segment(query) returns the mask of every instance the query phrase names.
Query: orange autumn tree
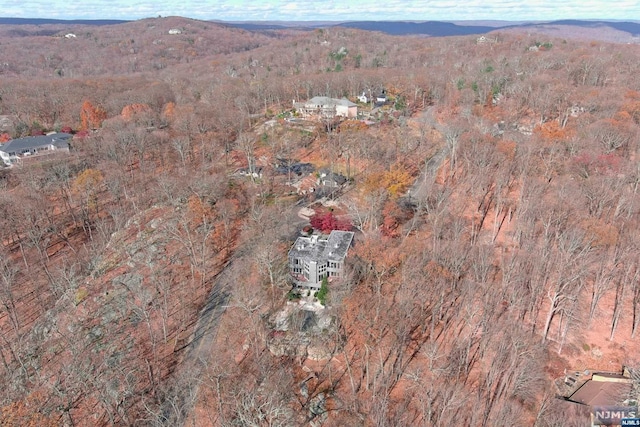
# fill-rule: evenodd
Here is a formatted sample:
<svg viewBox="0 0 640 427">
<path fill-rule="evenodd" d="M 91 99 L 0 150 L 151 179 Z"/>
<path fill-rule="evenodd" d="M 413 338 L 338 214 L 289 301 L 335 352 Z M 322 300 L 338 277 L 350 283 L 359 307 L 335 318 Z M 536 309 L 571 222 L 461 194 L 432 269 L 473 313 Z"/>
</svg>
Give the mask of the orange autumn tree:
<svg viewBox="0 0 640 427">
<path fill-rule="evenodd" d="M 167 120 L 170 121 L 174 119 L 175 115 L 176 106 L 174 102 L 168 102 L 164 107 L 162 113 L 162 117 Z"/>
<path fill-rule="evenodd" d="M 80 114 L 81 124 L 81 130 L 85 130 L 96 129 L 100 127 L 102 123 L 107 117 L 106 111 L 99 106 L 95 106 L 87 100 L 85 100 L 82 106 Z"/>
<path fill-rule="evenodd" d="M 574 136 L 575 132 L 572 128 L 566 127 L 562 128 L 557 120 L 553 120 L 539 125 L 534 128 L 534 134 L 535 134 L 542 138 L 545 142 L 552 143 L 569 140 L 570 138 Z"/>
<path fill-rule="evenodd" d="M 400 164 L 394 164 L 388 171 L 371 173 L 365 183 L 365 192 L 371 192 L 379 188 L 385 188 L 391 197 L 395 198 L 403 195 L 410 186 L 413 181 L 412 175 L 407 168 Z"/>
<path fill-rule="evenodd" d="M 191 226 L 195 228 L 205 224 L 211 223 L 215 218 L 215 211 L 210 203 L 197 195 L 191 195 L 188 200 L 187 206 L 188 220 Z"/>
<path fill-rule="evenodd" d="M 136 116 L 142 114 L 147 113 L 152 111 L 150 107 L 146 104 L 137 103 L 131 104 L 125 106 L 122 110 L 121 115 L 124 120 L 128 121 L 132 120 Z"/>
<path fill-rule="evenodd" d="M 87 214 L 92 209 L 97 212 L 98 204 L 98 196 L 103 180 L 103 173 L 99 170 L 89 168 L 80 173 L 73 182 L 72 187 L 73 192 L 82 198 L 82 208 L 84 213 Z"/>
</svg>

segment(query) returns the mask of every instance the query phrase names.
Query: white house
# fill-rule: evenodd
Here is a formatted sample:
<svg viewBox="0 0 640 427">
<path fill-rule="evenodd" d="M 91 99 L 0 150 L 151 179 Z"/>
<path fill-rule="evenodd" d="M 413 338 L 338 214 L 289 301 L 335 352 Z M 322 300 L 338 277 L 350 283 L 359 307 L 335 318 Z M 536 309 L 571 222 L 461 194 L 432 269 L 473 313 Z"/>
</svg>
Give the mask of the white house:
<svg viewBox="0 0 640 427">
<path fill-rule="evenodd" d="M 479 44 L 494 44 L 498 41 L 496 37 L 488 37 L 484 35 L 482 35 L 476 39 L 476 43 Z"/>
<path fill-rule="evenodd" d="M 261 167 L 257 167 L 253 166 L 255 167 L 250 167 L 238 169 L 237 173 L 242 176 L 246 176 L 254 178 L 262 178 L 263 174 L 263 168 Z"/>
<path fill-rule="evenodd" d="M 317 96 L 303 103 L 294 103 L 294 108 L 299 111 L 302 116 L 307 117 L 333 118 L 337 116 L 348 118 L 353 118 L 357 117 L 357 104 L 354 103 L 345 98 L 339 99 L 321 96 Z"/>
<path fill-rule="evenodd" d="M 0 146 L 0 157 L 6 166 L 10 166 L 18 161 L 22 158 L 38 154 L 50 154 L 54 152 L 69 152 L 69 146 L 68 141 L 72 139 L 73 135 L 65 133 L 55 133 L 48 135 L 36 136 L 14 139 Z"/>
<path fill-rule="evenodd" d="M 341 277 L 343 273 L 344 261 L 354 236 L 354 232 L 333 230 L 327 239 L 314 235 L 308 237 L 300 236 L 288 253 L 290 273 L 295 283 L 299 287 L 315 290 L 320 289 L 321 283 L 324 278 L 332 279 Z"/>
</svg>

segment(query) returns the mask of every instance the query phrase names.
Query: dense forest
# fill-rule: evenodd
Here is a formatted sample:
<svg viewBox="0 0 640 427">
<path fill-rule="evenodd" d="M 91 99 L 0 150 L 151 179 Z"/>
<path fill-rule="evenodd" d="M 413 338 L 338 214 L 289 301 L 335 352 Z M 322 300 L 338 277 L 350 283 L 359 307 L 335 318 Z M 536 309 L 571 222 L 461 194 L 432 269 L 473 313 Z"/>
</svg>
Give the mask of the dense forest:
<svg viewBox="0 0 640 427">
<path fill-rule="evenodd" d="M 0 141 L 57 131 L 74 133 L 69 153 L 35 156 L 0 170 L 0 379 L 0 425 L 25 426 L 270 426 L 533 425 L 542 427 L 586 425 L 589 410 L 558 398 L 554 382 L 569 370 L 621 371 L 623 366 L 636 366 L 640 340 L 639 202 L 640 46 L 506 33 L 438 38 L 387 35 L 349 28 L 247 31 L 214 23 L 177 18 L 158 18 L 105 26 L 74 25 L 2 26 L 0 35 Z M 343 279 L 330 284 L 320 312 L 304 312 L 292 291 L 286 253 L 308 222 L 301 210 L 356 232 Z M 291 106 L 318 95 L 357 102 L 361 117 L 347 120 L 303 120 Z M 322 167 L 347 177 L 341 187 L 301 191 L 303 180 L 314 181 Z M 357 96 L 384 93 L 384 105 L 359 102 Z M 292 167 L 295 163 L 311 169 L 308 175 Z"/>
</svg>

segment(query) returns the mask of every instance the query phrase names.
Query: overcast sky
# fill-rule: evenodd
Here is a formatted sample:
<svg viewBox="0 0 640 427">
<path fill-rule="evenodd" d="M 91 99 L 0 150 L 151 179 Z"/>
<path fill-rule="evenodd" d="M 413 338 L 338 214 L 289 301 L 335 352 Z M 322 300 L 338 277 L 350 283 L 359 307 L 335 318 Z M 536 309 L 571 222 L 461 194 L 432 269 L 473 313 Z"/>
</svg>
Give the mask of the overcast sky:
<svg viewBox="0 0 640 427">
<path fill-rule="evenodd" d="M 0 17 L 71 19 L 116 19 L 131 20 L 161 16 L 180 16 L 205 20 L 245 21 L 260 20 L 304 21 L 381 20 L 507 20 L 524 21 L 567 19 L 607 19 L 640 20 L 640 0 L 634 0 L 449 0 L 264 0 L 94 0 L 74 1 L 66 0 L 0 0 Z"/>
</svg>

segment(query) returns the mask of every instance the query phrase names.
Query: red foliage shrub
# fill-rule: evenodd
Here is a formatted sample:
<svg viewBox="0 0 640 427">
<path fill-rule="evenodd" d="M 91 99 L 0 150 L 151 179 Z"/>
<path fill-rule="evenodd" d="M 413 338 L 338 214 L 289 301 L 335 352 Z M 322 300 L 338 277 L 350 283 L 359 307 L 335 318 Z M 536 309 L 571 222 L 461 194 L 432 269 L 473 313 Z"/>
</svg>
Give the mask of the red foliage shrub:
<svg viewBox="0 0 640 427">
<path fill-rule="evenodd" d="M 388 200 L 385 204 L 382 212 L 383 220 L 381 231 L 384 236 L 389 237 L 397 237 L 400 235 L 401 225 L 413 216 L 406 206 L 402 206 L 397 203 L 397 201 L 392 200 Z"/>
<path fill-rule="evenodd" d="M 312 216 L 310 219 L 311 226 L 315 229 L 318 229 L 325 233 L 335 230 L 349 231 L 353 228 L 351 222 L 347 219 L 338 219 L 334 214 L 330 211 L 323 214 L 322 213 L 318 213 Z"/>
</svg>

